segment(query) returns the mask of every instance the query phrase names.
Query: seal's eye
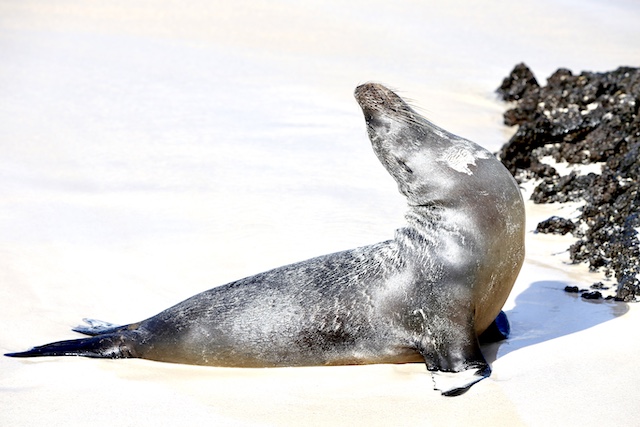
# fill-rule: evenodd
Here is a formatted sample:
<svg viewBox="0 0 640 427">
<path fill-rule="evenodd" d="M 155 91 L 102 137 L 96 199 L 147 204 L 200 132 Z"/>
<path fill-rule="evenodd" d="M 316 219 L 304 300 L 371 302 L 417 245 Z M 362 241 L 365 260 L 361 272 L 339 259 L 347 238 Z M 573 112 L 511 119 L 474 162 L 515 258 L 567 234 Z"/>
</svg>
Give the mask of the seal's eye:
<svg viewBox="0 0 640 427">
<path fill-rule="evenodd" d="M 412 174 L 413 174 L 413 170 L 402 160 L 400 159 L 396 159 L 399 166 L 403 168 L 407 173 Z"/>
</svg>

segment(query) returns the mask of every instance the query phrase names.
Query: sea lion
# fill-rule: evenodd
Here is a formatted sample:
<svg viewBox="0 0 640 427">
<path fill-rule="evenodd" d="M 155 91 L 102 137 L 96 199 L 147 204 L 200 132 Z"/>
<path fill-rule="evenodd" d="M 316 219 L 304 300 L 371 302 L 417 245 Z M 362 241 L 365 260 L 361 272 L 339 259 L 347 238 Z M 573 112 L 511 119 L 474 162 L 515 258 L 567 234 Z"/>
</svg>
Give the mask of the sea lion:
<svg viewBox="0 0 640 427">
<path fill-rule="evenodd" d="M 477 337 L 496 320 L 518 274 L 524 257 L 524 204 L 516 182 L 507 170 L 488 150 L 439 128 L 422 117 L 393 92 L 380 84 L 368 83 L 355 88 L 355 97 L 362 108 L 373 150 L 408 201 L 407 224 L 396 232 L 393 240 L 323 256 L 268 271 L 202 292 L 148 319 L 122 327 L 94 320 L 75 330 L 93 337 L 52 343 L 7 356 L 19 357 L 73 355 L 103 358 L 135 357 L 167 362 L 234 367 L 263 367 L 424 362 L 434 378 L 434 388 L 446 395 L 458 395 L 491 373 L 481 352 Z M 499 324 L 504 332 L 504 319 L 501 314 Z"/>
</svg>

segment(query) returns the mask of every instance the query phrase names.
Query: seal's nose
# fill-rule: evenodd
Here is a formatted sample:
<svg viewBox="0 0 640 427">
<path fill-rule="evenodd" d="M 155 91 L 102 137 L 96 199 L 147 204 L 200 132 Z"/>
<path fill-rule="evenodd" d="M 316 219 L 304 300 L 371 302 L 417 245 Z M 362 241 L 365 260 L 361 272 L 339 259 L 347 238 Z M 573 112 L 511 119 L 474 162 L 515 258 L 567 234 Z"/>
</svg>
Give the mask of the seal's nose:
<svg viewBox="0 0 640 427">
<path fill-rule="evenodd" d="M 377 83 L 372 82 L 368 82 L 361 85 L 357 86 L 354 92 L 355 97 L 359 103 L 367 96 L 372 97 L 380 97 L 381 94 L 390 91 L 382 85 Z"/>
</svg>

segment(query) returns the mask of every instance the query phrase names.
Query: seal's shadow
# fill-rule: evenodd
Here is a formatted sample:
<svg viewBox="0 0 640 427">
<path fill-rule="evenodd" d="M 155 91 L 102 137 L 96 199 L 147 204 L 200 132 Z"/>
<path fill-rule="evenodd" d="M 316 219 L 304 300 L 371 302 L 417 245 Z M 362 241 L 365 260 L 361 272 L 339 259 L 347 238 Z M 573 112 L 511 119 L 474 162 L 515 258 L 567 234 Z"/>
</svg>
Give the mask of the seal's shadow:
<svg viewBox="0 0 640 427">
<path fill-rule="evenodd" d="M 515 306 L 509 310 L 505 310 L 511 326 L 511 333 L 508 339 L 500 342 L 486 345 L 482 347 L 486 360 L 491 363 L 498 358 L 518 349 L 584 330 L 625 314 L 629 309 L 627 303 L 601 300 L 584 300 L 579 294 L 563 292 L 567 283 L 560 281 L 538 281 L 531 283 L 527 289 L 516 297 Z"/>
</svg>

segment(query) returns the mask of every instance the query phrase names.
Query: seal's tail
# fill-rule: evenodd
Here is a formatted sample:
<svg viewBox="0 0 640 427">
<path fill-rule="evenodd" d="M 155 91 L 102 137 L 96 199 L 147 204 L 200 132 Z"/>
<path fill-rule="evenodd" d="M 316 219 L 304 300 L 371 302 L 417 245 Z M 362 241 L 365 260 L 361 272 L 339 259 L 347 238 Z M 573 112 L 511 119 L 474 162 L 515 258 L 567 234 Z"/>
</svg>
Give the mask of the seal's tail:
<svg viewBox="0 0 640 427">
<path fill-rule="evenodd" d="M 97 358 L 132 358 L 137 357 L 134 350 L 134 341 L 130 335 L 126 333 L 116 333 L 101 335 L 89 338 L 61 341 L 39 346 L 23 352 L 8 353 L 4 356 L 15 357 L 65 356 L 81 356 Z"/>
</svg>

